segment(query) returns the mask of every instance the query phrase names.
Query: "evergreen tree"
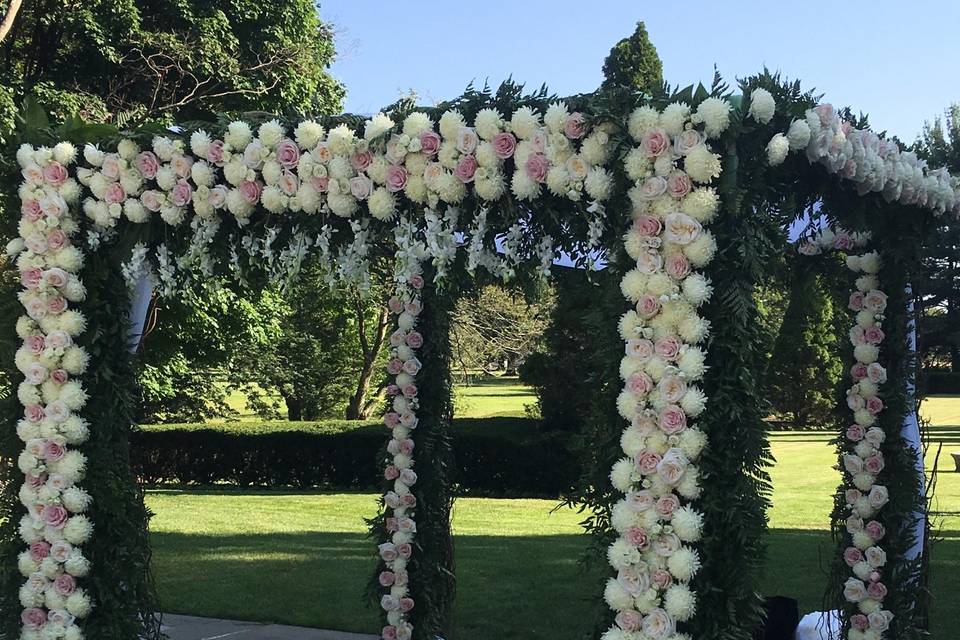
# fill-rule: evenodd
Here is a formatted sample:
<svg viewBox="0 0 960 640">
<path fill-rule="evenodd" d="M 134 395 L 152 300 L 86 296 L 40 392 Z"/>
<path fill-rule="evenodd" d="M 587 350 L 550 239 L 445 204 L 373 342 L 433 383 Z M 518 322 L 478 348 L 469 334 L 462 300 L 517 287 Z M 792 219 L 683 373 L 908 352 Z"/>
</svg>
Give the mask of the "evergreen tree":
<svg viewBox="0 0 960 640">
<path fill-rule="evenodd" d="M 629 36 L 616 43 L 605 60 L 603 66 L 604 79 L 602 87 L 625 86 L 648 92 L 662 85 L 662 63 L 653 44 L 649 40 L 645 25 L 642 21 L 637 23 L 635 31 Z"/>
</svg>

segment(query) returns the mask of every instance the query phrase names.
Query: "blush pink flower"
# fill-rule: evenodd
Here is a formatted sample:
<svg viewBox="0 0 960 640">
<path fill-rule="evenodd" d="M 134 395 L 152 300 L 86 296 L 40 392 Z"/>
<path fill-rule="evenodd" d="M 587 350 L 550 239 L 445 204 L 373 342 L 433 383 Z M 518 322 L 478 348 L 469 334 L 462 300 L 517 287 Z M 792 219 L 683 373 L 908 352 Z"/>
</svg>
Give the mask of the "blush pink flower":
<svg viewBox="0 0 960 640">
<path fill-rule="evenodd" d="M 851 376 L 856 380 L 861 380 L 868 377 L 868 365 L 859 362 L 851 367 Z"/>
<path fill-rule="evenodd" d="M 39 202 L 35 199 L 29 199 L 23 201 L 21 204 L 21 215 L 30 220 L 35 222 L 41 219 L 43 215 Z"/>
<path fill-rule="evenodd" d="M 627 542 L 633 546 L 645 551 L 649 546 L 649 537 L 645 529 L 638 527 L 630 527 L 624 535 Z"/>
<path fill-rule="evenodd" d="M 684 254 L 680 253 L 675 253 L 667 257 L 665 267 L 666 272 L 675 279 L 684 279 L 690 272 L 690 265 L 688 260 Z"/>
<path fill-rule="evenodd" d="M 660 516 L 667 519 L 672 518 L 673 514 L 680 505 L 679 499 L 673 492 L 660 497 L 657 501 L 655 509 Z"/>
<path fill-rule="evenodd" d="M 372 154 L 368 151 L 354 153 L 351 157 L 351 164 L 356 171 L 361 172 L 367 169 L 370 165 L 372 161 Z"/>
<path fill-rule="evenodd" d="M 652 317 L 658 313 L 660 309 L 660 302 L 658 298 L 649 294 L 643 294 L 638 301 L 636 305 L 636 311 L 641 318 L 648 319 Z"/>
<path fill-rule="evenodd" d="M 298 165 L 300 157 L 300 152 L 296 143 L 288 138 L 284 138 L 278 144 L 275 152 L 277 161 L 284 167 L 288 169 L 293 169 Z"/>
<path fill-rule="evenodd" d="M 680 350 L 680 344 L 676 337 L 672 336 L 663 336 L 655 342 L 655 351 L 657 355 L 666 360 L 673 360 L 678 357 Z"/>
<path fill-rule="evenodd" d="M 420 143 L 420 152 L 429 157 L 435 156 L 441 146 L 441 139 L 439 135 L 432 130 L 426 130 L 421 133 L 419 137 Z"/>
<path fill-rule="evenodd" d="M 222 140 L 215 140 L 210 143 L 207 152 L 207 160 L 212 163 L 218 166 L 223 166 L 224 162 L 223 159 L 225 142 Z"/>
<path fill-rule="evenodd" d="M 478 163 L 474 155 L 465 155 L 460 158 L 455 169 L 454 173 L 459 180 L 464 183 L 469 183 L 473 181 L 476 171 L 478 167 Z"/>
<path fill-rule="evenodd" d="M 662 431 L 668 435 L 672 435 L 683 431 L 687 425 L 685 412 L 677 405 L 667 405 L 660 411 L 658 425 Z"/>
<path fill-rule="evenodd" d="M 55 589 L 61 596 L 68 596 L 75 592 L 76 586 L 76 581 L 72 575 L 65 573 L 58 576 L 54 582 Z"/>
<path fill-rule="evenodd" d="M 871 539 L 877 542 L 885 536 L 885 527 L 879 522 L 874 520 L 867 523 L 864 530 Z"/>
<path fill-rule="evenodd" d="M 667 181 L 667 192 L 673 197 L 679 199 L 687 195 L 692 189 L 692 183 L 688 175 L 682 172 L 678 172 L 670 175 Z"/>
<path fill-rule="evenodd" d="M 568 115 L 564 123 L 564 133 L 568 139 L 574 140 L 582 138 L 585 133 L 585 120 L 583 114 L 579 112 L 575 112 Z"/>
<path fill-rule="evenodd" d="M 630 377 L 628 381 L 628 388 L 634 393 L 641 396 L 649 394 L 653 387 L 653 382 L 650 376 L 644 372 L 640 372 Z"/>
<path fill-rule="evenodd" d="M 636 465 L 638 470 L 645 475 L 650 475 L 656 472 L 657 466 L 661 462 L 661 457 L 656 453 L 649 451 L 644 451 L 637 456 Z"/>
<path fill-rule="evenodd" d="M 238 188 L 241 195 L 249 204 L 256 204 L 259 200 L 262 190 L 262 186 L 258 181 L 246 180 L 242 180 Z"/>
<path fill-rule="evenodd" d="M 845 549 L 843 556 L 845 563 L 850 567 L 852 567 L 863 560 L 863 554 L 857 547 L 849 547 Z"/>
<path fill-rule="evenodd" d="M 150 179 L 155 178 L 160 165 L 158 158 L 152 151 L 142 151 L 135 159 L 134 164 L 143 177 Z"/>
<path fill-rule="evenodd" d="M 54 529 L 62 529 L 66 524 L 69 514 L 65 508 L 59 505 L 47 505 L 42 508 L 41 518 L 44 523 Z"/>
<path fill-rule="evenodd" d="M 538 183 L 545 183 L 549 169 L 550 163 L 547 157 L 541 153 L 534 153 L 529 155 L 525 164 L 525 173 L 530 179 Z"/>
<path fill-rule="evenodd" d="M 406 170 L 404 167 L 397 165 L 391 165 L 387 168 L 386 181 L 386 186 L 388 191 L 393 192 L 397 192 L 403 190 L 406 185 L 408 175 Z"/>
<path fill-rule="evenodd" d="M 109 204 L 115 204 L 122 203 L 126 198 L 126 194 L 122 184 L 115 182 L 109 184 L 109 185 L 104 193 L 104 200 Z"/>
<path fill-rule="evenodd" d="M 635 610 L 627 609 L 618 612 L 615 619 L 615 622 L 619 628 L 625 631 L 631 632 L 639 630 L 642 622 L 641 614 Z"/>
<path fill-rule="evenodd" d="M 847 428 L 846 433 L 847 438 L 852 441 L 858 442 L 864 438 L 865 432 L 864 428 L 860 425 L 854 424 Z"/>
<path fill-rule="evenodd" d="M 635 221 L 634 225 L 640 234 L 640 235 L 648 237 L 657 236 L 662 232 L 662 223 L 660 219 L 652 216 L 641 216 Z"/>
<path fill-rule="evenodd" d="M 21 285 L 29 289 L 37 289 L 42 278 L 42 271 L 38 268 L 32 268 L 21 271 Z"/>
<path fill-rule="evenodd" d="M 192 186 L 185 180 L 179 180 L 174 187 L 171 193 L 171 200 L 174 205 L 182 207 L 188 204 L 191 200 L 193 192 Z"/>
<path fill-rule="evenodd" d="M 418 290 L 423 288 L 424 284 L 424 278 L 420 275 L 416 274 L 408 277 L 408 282 L 413 288 Z"/>
<path fill-rule="evenodd" d="M 45 181 L 49 184 L 56 187 L 60 186 L 65 183 L 68 177 L 67 170 L 63 165 L 56 161 L 50 161 L 43 169 L 43 176 Z"/>
<path fill-rule="evenodd" d="M 30 544 L 29 552 L 32 559 L 38 562 L 49 556 L 50 552 L 50 543 L 43 541 Z"/>
<path fill-rule="evenodd" d="M 422 347 L 423 343 L 423 338 L 421 333 L 414 331 L 412 331 L 406 335 L 406 342 L 409 347 L 416 349 Z"/>
<path fill-rule="evenodd" d="M 54 462 L 61 460 L 67 452 L 64 446 L 58 443 L 51 441 L 47 441 L 44 447 L 44 457 L 47 461 Z"/>
<path fill-rule="evenodd" d="M 663 130 L 657 129 L 652 129 L 645 132 L 641 139 L 641 147 L 645 155 L 649 157 L 657 157 L 666 151 L 670 146 L 670 141 L 669 137 Z"/>
<path fill-rule="evenodd" d="M 673 581 L 673 579 L 669 571 L 662 569 L 657 569 L 652 573 L 651 578 L 652 583 L 657 587 L 661 589 L 665 589 L 671 585 Z"/>
<path fill-rule="evenodd" d="M 42 608 L 32 607 L 23 610 L 21 614 L 21 622 L 26 629 L 36 631 L 42 629 L 46 623 L 47 617 L 45 612 Z"/>
<path fill-rule="evenodd" d="M 494 153 L 499 159 L 507 159 L 513 156 L 517 142 L 513 134 L 509 132 L 502 132 L 495 135 L 491 143 Z"/>
<path fill-rule="evenodd" d="M 866 408 L 868 412 L 872 415 L 876 415 L 880 413 L 884 406 L 883 400 L 878 397 L 874 396 L 866 399 Z"/>
</svg>

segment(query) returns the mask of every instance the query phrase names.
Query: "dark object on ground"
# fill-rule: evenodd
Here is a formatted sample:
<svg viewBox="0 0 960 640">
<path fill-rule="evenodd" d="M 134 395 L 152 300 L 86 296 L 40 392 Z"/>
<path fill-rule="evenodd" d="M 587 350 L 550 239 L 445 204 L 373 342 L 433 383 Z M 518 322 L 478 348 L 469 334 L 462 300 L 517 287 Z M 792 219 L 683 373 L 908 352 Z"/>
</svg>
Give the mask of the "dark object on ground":
<svg viewBox="0 0 960 640">
<path fill-rule="evenodd" d="M 764 606 L 766 610 L 766 617 L 764 626 L 756 631 L 754 640 L 794 640 L 796 631 L 799 624 L 799 610 L 797 600 L 782 596 L 773 596 L 765 599 Z"/>
<path fill-rule="evenodd" d="M 955 463 L 956 468 L 956 472 L 960 472 L 960 453 L 956 452 L 952 452 L 951 455 L 952 456 Z"/>
</svg>

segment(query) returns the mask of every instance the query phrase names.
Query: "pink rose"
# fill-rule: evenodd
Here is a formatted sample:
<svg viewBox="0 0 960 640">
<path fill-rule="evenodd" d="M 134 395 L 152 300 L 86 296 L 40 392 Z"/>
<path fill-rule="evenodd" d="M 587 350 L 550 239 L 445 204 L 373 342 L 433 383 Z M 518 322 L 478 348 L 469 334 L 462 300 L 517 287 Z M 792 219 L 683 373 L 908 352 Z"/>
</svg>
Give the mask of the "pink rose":
<svg viewBox="0 0 960 640">
<path fill-rule="evenodd" d="M 658 356 L 668 361 L 676 359 L 680 351 L 680 344 L 676 337 L 672 336 L 664 336 L 656 341 L 655 346 L 655 351 Z"/>
<path fill-rule="evenodd" d="M 412 486 L 416 484 L 418 478 L 416 473 L 411 469 L 407 468 L 400 471 L 399 478 L 400 481 L 408 486 Z"/>
<path fill-rule="evenodd" d="M 411 508 L 416 506 L 416 497 L 412 494 L 403 494 L 401 501 L 402 505 L 406 507 Z M 412 452 L 412 445 L 409 452 L 405 452 L 409 455 L 410 452 Z"/>
<path fill-rule="evenodd" d="M 43 169 L 43 176 L 45 181 L 49 184 L 56 187 L 60 186 L 66 182 L 68 176 L 66 168 L 63 165 L 56 161 L 50 161 Z"/>
<path fill-rule="evenodd" d="M 644 133 L 641 140 L 641 147 L 644 153 L 649 157 L 657 157 L 666 151 L 670 145 L 670 140 L 666 133 L 660 129 L 651 129 Z"/>
<path fill-rule="evenodd" d="M 392 625 L 387 625 L 382 628 L 381 632 L 381 636 L 382 640 L 397 640 L 397 628 Z"/>
<path fill-rule="evenodd" d="M 424 284 L 424 278 L 420 275 L 416 274 L 408 277 L 408 283 L 415 289 L 419 290 L 423 288 Z"/>
<path fill-rule="evenodd" d="M 62 529 L 65 525 L 70 515 L 65 508 L 59 505 L 45 505 L 42 510 L 41 517 L 44 523 L 54 529 Z"/>
<path fill-rule="evenodd" d="M 668 435 L 672 435 L 683 431 L 687 425 L 685 412 L 677 405 L 670 404 L 663 408 L 660 413 L 658 424 L 661 430 Z"/>
<path fill-rule="evenodd" d="M 673 197 L 678 199 L 684 197 L 692 190 L 692 184 L 688 174 L 681 172 L 677 172 L 670 175 L 667 181 L 667 192 Z"/>
<path fill-rule="evenodd" d="M 821 125 L 829 125 L 835 116 L 835 111 L 832 105 L 828 103 L 823 103 L 818 105 L 813 109 L 820 119 Z"/>
<path fill-rule="evenodd" d="M 465 155 L 460 158 L 455 169 L 454 173 L 461 182 L 465 183 L 469 183 L 473 181 L 475 173 L 478 167 L 478 163 L 474 155 Z"/>
<path fill-rule="evenodd" d="M 641 318 L 648 319 L 656 315 L 660 309 L 660 302 L 658 298 L 649 294 L 643 294 L 638 301 L 636 305 L 636 311 Z"/>
<path fill-rule="evenodd" d="M 648 394 L 653 388 L 653 382 L 650 376 L 644 372 L 639 372 L 630 377 L 628 381 L 628 388 L 635 394 L 643 396 Z"/>
<path fill-rule="evenodd" d="M 436 155 L 441 144 L 441 139 L 439 135 L 432 130 L 426 130 L 421 133 L 419 137 L 420 143 L 420 152 L 429 157 Z"/>
<path fill-rule="evenodd" d="M 675 253 L 667 257 L 665 268 L 668 274 L 675 279 L 683 279 L 689 274 L 690 270 L 689 260 L 681 253 Z"/>
<path fill-rule="evenodd" d="M 881 343 L 884 338 L 884 333 L 879 326 L 871 326 L 864 331 L 864 336 L 867 343 L 876 345 Z"/>
<path fill-rule="evenodd" d="M 885 464 L 883 456 L 878 454 L 876 454 L 868 457 L 865 461 L 864 468 L 870 473 L 874 475 L 879 474 L 884 468 Z"/>
<path fill-rule="evenodd" d="M 422 309 L 422 304 L 419 298 L 414 298 L 404 304 L 404 310 L 409 314 L 413 316 L 417 316 L 421 313 Z"/>
<path fill-rule="evenodd" d="M 413 439 L 407 438 L 399 441 L 399 451 L 405 455 L 410 455 L 414 451 L 415 445 Z M 411 493 L 406 495 L 412 495 Z"/>
<path fill-rule="evenodd" d="M 414 599 L 409 597 L 401 597 L 399 601 L 399 607 L 402 612 L 408 612 L 414 608 Z"/>
<path fill-rule="evenodd" d="M 288 169 L 293 169 L 298 165 L 300 157 L 300 152 L 296 143 L 288 138 L 284 138 L 278 144 L 276 148 L 276 160 L 284 167 Z"/>
<path fill-rule="evenodd" d="M 242 197 L 250 204 L 256 204 L 259 200 L 262 189 L 262 184 L 258 181 L 242 180 L 238 188 Z"/>
<path fill-rule="evenodd" d="M 44 337 L 39 335 L 33 335 L 25 337 L 24 344 L 32 355 L 38 355 L 43 352 L 45 345 Z"/>
<path fill-rule="evenodd" d="M 851 375 L 854 379 L 858 381 L 868 377 L 869 367 L 864 363 L 857 362 L 851 369 Z"/>
<path fill-rule="evenodd" d="M 878 290 L 871 290 L 864 295 L 864 308 L 878 313 L 885 310 L 887 302 L 887 298 L 886 294 Z"/>
<path fill-rule="evenodd" d="M 475 150 L 479 141 L 478 137 L 473 128 L 469 127 L 459 127 L 457 134 L 456 149 L 463 154 L 472 154 Z"/>
<path fill-rule="evenodd" d="M 388 428 L 392 429 L 400 424 L 400 415 L 396 412 L 389 412 L 384 415 L 384 423 Z"/>
<path fill-rule="evenodd" d="M 398 531 L 398 521 L 396 517 L 387 517 L 385 520 L 385 527 L 388 532 L 394 532 Z"/>
<path fill-rule="evenodd" d="M 850 567 L 852 567 L 863 560 L 863 554 L 857 547 L 849 547 L 845 549 L 843 556 L 846 563 Z"/>
<path fill-rule="evenodd" d="M 648 201 L 653 200 L 661 196 L 666 192 L 668 186 L 668 182 L 663 176 L 649 176 L 640 186 L 640 199 Z"/>
<path fill-rule="evenodd" d="M 631 632 L 639 629 L 642 621 L 641 614 L 633 609 L 619 611 L 616 616 L 615 622 L 620 629 Z"/>
<path fill-rule="evenodd" d="M 31 630 L 39 630 L 43 628 L 47 619 L 45 611 L 43 609 L 35 607 L 23 609 L 21 616 L 21 621 L 25 628 Z"/>
<path fill-rule="evenodd" d="M 864 397 L 858 394 L 852 393 L 847 396 L 847 404 L 849 409 L 853 411 L 857 411 L 863 409 L 866 403 Z"/>
<path fill-rule="evenodd" d="M 370 178 L 362 174 L 357 176 L 350 178 L 349 183 L 350 191 L 353 196 L 359 200 L 363 200 L 369 197 L 373 187 L 373 184 Z"/>
<path fill-rule="evenodd" d="M 52 287 L 57 288 L 63 287 L 66 283 L 68 279 L 68 274 L 65 270 L 55 267 L 48 270 L 43 273 L 43 279 L 46 284 Z"/>
<path fill-rule="evenodd" d="M 654 503 L 654 498 L 652 493 L 648 490 L 631 490 L 626 496 L 627 505 L 633 512 L 641 513 L 646 511 L 653 507 Z"/>
<path fill-rule="evenodd" d="M 179 180 L 174 187 L 171 193 L 171 200 L 174 205 L 182 207 L 186 205 L 191 201 L 193 190 L 191 185 L 185 180 Z"/>
<path fill-rule="evenodd" d="M 42 271 L 38 268 L 30 268 L 21 272 L 21 285 L 29 289 L 37 289 L 42 278 Z"/>
<path fill-rule="evenodd" d="M 887 596 L 888 591 L 884 584 L 880 582 L 871 582 L 867 588 L 867 592 L 870 597 L 876 600 L 882 600 Z"/>
<path fill-rule="evenodd" d="M 31 405 L 27 405 L 24 410 L 25 417 L 28 422 L 35 423 L 42 421 L 45 416 L 45 412 L 43 406 L 36 404 Z"/>
<path fill-rule="evenodd" d="M 401 299 L 393 295 L 388 301 L 388 309 L 394 314 L 398 314 L 402 312 L 404 307 L 403 302 Z"/>
<path fill-rule="evenodd" d="M 408 543 L 403 543 L 398 545 L 397 546 L 397 551 L 400 557 L 408 559 L 412 556 L 412 545 Z"/>
<path fill-rule="evenodd" d="M 51 379 L 55 382 L 59 384 L 63 384 L 69 380 L 69 374 L 63 369 L 57 369 L 51 372 Z"/>
<path fill-rule="evenodd" d="M 649 537 L 646 531 L 640 527 L 631 527 L 626 531 L 625 536 L 626 541 L 633 546 L 645 551 L 649 546 Z"/>
<path fill-rule="evenodd" d="M 632 339 L 627 342 L 625 347 L 626 355 L 638 358 L 644 363 L 653 357 L 654 349 L 653 343 L 649 340 L 645 339 Z"/>
<path fill-rule="evenodd" d="M 850 617 L 851 626 L 856 629 L 861 630 L 865 630 L 869 628 L 869 621 L 866 615 L 859 613 L 854 615 Z"/>
<path fill-rule="evenodd" d="M 384 587 L 389 587 L 393 585 L 396 580 L 396 576 L 394 572 L 390 571 L 384 571 L 379 574 L 378 579 L 380 585 Z"/>
<path fill-rule="evenodd" d="M 878 541 L 885 536 L 885 527 L 879 522 L 874 520 L 867 523 L 865 527 L 865 531 L 870 538 L 875 541 Z"/>
<path fill-rule="evenodd" d="M 44 457 L 46 460 L 55 462 L 63 458 L 66 452 L 65 446 L 52 441 L 47 441 L 44 447 Z"/>
<path fill-rule="evenodd" d="M 839 233 L 835 236 L 833 244 L 834 249 L 841 250 L 848 250 L 853 247 L 853 243 L 852 239 L 850 235 L 846 233 Z"/>
<path fill-rule="evenodd" d="M 154 190 L 147 190 L 142 193 L 140 197 L 141 202 L 146 209 L 153 212 L 156 212 L 160 210 L 163 204 L 165 197 L 162 193 Z"/>
<path fill-rule="evenodd" d="M 649 451 L 643 451 L 637 456 L 636 463 L 638 470 L 645 475 L 650 475 L 656 472 L 657 466 L 661 461 L 661 457 L 656 453 Z"/>
<path fill-rule="evenodd" d="M 701 145 L 704 140 L 704 135 L 695 129 L 687 129 L 675 137 L 674 142 L 674 151 L 681 156 L 686 156 L 695 148 Z"/>
<path fill-rule="evenodd" d="M 884 407 L 883 400 L 876 396 L 872 396 L 866 400 L 866 408 L 868 412 L 872 415 L 876 415 L 880 413 Z"/>
<path fill-rule="evenodd" d="M 66 299 L 61 296 L 56 296 L 49 299 L 48 304 L 48 309 L 50 313 L 55 315 L 63 313 L 67 309 L 68 305 Z"/>
<path fill-rule="evenodd" d="M 55 589 L 61 596 L 69 596 L 76 590 L 76 581 L 72 575 L 65 573 L 58 576 L 54 582 Z"/>
<path fill-rule="evenodd" d="M 847 504 L 852 505 L 856 503 L 862 496 L 862 494 L 859 490 L 855 489 L 847 489 L 845 492 L 845 500 Z"/>
<path fill-rule="evenodd" d="M 378 548 L 379 554 L 382 559 L 387 562 L 391 562 L 398 557 L 396 546 L 391 543 L 381 543 Z"/>
<path fill-rule="evenodd" d="M 387 365 L 387 369 L 388 373 L 392 375 L 396 375 L 400 373 L 403 369 L 403 361 L 396 358 L 389 360 Z"/>
<path fill-rule="evenodd" d="M 582 138 L 585 134 L 585 126 L 583 113 L 575 112 L 568 115 L 564 124 L 564 132 L 567 138 L 574 140 Z"/>
<path fill-rule="evenodd" d="M 502 132 L 495 135 L 491 143 L 495 155 L 501 159 L 506 159 L 512 157 L 515 151 L 517 142 L 513 134 L 509 132 Z"/>
<path fill-rule="evenodd" d="M 852 441 L 857 442 L 863 439 L 864 435 L 864 428 L 860 425 L 854 424 L 847 428 L 846 433 L 847 438 Z"/>
<path fill-rule="evenodd" d="M 655 507 L 657 512 L 661 517 L 669 519 L 680 505 L 679 499 L 673 492 L 662 496 L 658 499 Z"/>
<path fill-rule="evenodd" d="M 224 148 L 225 143 L 221 140 L 215 140 L 210 143 L 207 152 L 207 160 L 217 166 L 223 166 L 224 162 L 223 160 Z"/>
<path fill-rule="evenodd" d="M 683 398 L 687 391 L 687 386 L 685 381 L 680 376 L 668 374 L 663 376 L 658 384 L 658 388 L 663 398 L 668 402 L 673 403 L 677 403 Z"/>
<path fill-rule="evenodd" d="M 864 328 L 859 325 L 856 325 L 850 329 L 849 336 L 852 344 L 856 346 L 864 344 L 866 341 L 866 334 Z"/>
<path fill-rule="evenodd" d="M 135 158 L 135 165 L 140 173 L 147 179 L 154 179 L 160 166 L 160 163 L 156 155 L 150 151 L 143 151 Z"/>
<path fill-rule="evenodd" d="M 281 176 L 277 186 L 288 196 L 295 196 L 300 186 L 299 178 L 291 170 L 285 170 Z"/>
<path fill-rule="evenodd" d="M 109 204 L 115 204 L 122 203 L 126 198 L 126 194 L 122 185 L 117 182 L 109 184 L 104 194 L 104 200 Z"/>
<path fill-rule="evenodd" d="M 311 180 L 311 185 L 316 192 L 320 193 L 324 193 L 328 190 L 329 182 L 329 177 L 313 177 Z"/>
<path fill-rule="evenodd" d="M 411 331 L 406 337 L 406 341 L 408 346 L 415 349 L 422 347 L 423 343 L 423 338 L 421 333 L 415 331 Z"/>
<path fill-rule="evenodd" d="M 389 384 L 386 388 L 387 395 L 391 396 L 395 396 L 400 394 L 400 387 L 395 384 Z"/>
<path fill-rule="evenodd" d="M 550 164 L 548 159 L 543 153 L 534 153 L 529 155 L 525 164 L 525 174 L 532 180 L 539 183 L 545 183 Z"/>
<path fill-rule="evenodd" d="M 400 473 L 398 469 L 393 465 L 388 465 L 385 469 L 384 473 L 385 479 L 390 481 L 398 479 Z"/>
<path fill-rule="evenodd" d="M 866 366 L 866 377 L 872 382 L 876 384 L 881 384 L 887 381 L 887 376 L 885 368 L 878 363 L 874 362 Z M 863 363 L 858 363 L 859 365 Z"/>
<path fill-rule="evenodd" d="M 404 167 L 397 165 L 391 165 L 387 168 L 386 181 L 386 186 L 389 192 L 397 192 L 403 190 L 407 182 L 407 172 Z"/>
<path fill-rule="evenodd" d="M 34 199 L 23 200 L 21 204 L 21 215 L 30 220 L 35 222 L 42 218 L 43 214 L 38 201 Z"/>
<path fill-rule="evenodd" d="M 49 555 L 50 551 L 50 544 L 44 541 L 40 541 L 31 544 L 29 548 L 29 552 L 32 559 L 38 562 L 41 561 Z"/>
<path fill-rule="evenodd" d="M 652 573 L 651 578 L 653 584 L 660 589 L 666 589 L 672 584 L 673 580 L 672 576 L 667 570 L 661 569 L 657 569 Z"/>
<path fill-rule="evenodd" d="M 546 151 L 548 140 L 548 136 L 547 132 L 544 128 L 540 128 L 535 130 L 529 139 L 530 147 L 534 153 L 544 154 Z"/>
<path fill-rule="evenodd" d="M 658 236 L 662 230 L 662 223 L 660 219 L 652 216 L 642 216 L 636 220 L 634 224 L 640 234 L 645 237 Z"/>
<path fill-rule="evenodd" d="M 351 163 L 354 169 L 358 172 L 362 172 L 368 168 L 372 161 L 372 155 L 368 150 L 363 152 L 356 152 L 351 157 Z"/>
</svg>

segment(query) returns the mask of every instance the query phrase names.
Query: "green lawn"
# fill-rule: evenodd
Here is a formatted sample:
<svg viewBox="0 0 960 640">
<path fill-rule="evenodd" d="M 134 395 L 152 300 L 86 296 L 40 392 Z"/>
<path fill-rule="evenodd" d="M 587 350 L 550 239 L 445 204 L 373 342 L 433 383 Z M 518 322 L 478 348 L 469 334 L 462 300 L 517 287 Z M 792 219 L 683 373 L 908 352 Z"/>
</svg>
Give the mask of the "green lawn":
<svg viewBox="0 0 960 640">
<path fill-rule="evenodd" d="M 364 607 L 361 597 L 375 558 L 371 544 L 365 537 L 362 518 L 376 512 L 376 497 L 368 494 L 316 494 L 219 490 L 215 492 L 152 491 L 147 503 L 156 513 L 152 528 L 156 578 L 165 611 L 272 621 L 358 631 L 374 631 L 377 625 L 376 610 Z M 579 533 L 577 514 L 569 511 L 552 512 L 554 501 L 464 498 L 456 503 L 454 519 L 459 586 L 456 625 L 459 638 L 535 638 L 574 637 L 589 628 L 599 575 L 583 574 L 576 563 L 586 541 Z M 838 477 L 828 434 L 813 432 L 777 432 L 770 437 L 777 464 L 772 470 L 774 489 L 765 592 L 799 597 L 803 612 L 819 608 L 826 564 L 833 549 L 826 529 L 832 494 Z M 933 439 L 944 442 L 935 506 L 942 539 L 933 550 L 934 637 L 945 637 L 959 609 L 954 595 L 960 591 L 960 474 L 953 473 L 948 451 L 960 449 L 960 397 L 929 399 L 923 408 L 935 424 Z M 533 397 L 511 380 L 467 388 L 470 415 L 521 415 Z M 494 399 L 500 390 L 509 392 L 504 403 Z"/>
</svg>

